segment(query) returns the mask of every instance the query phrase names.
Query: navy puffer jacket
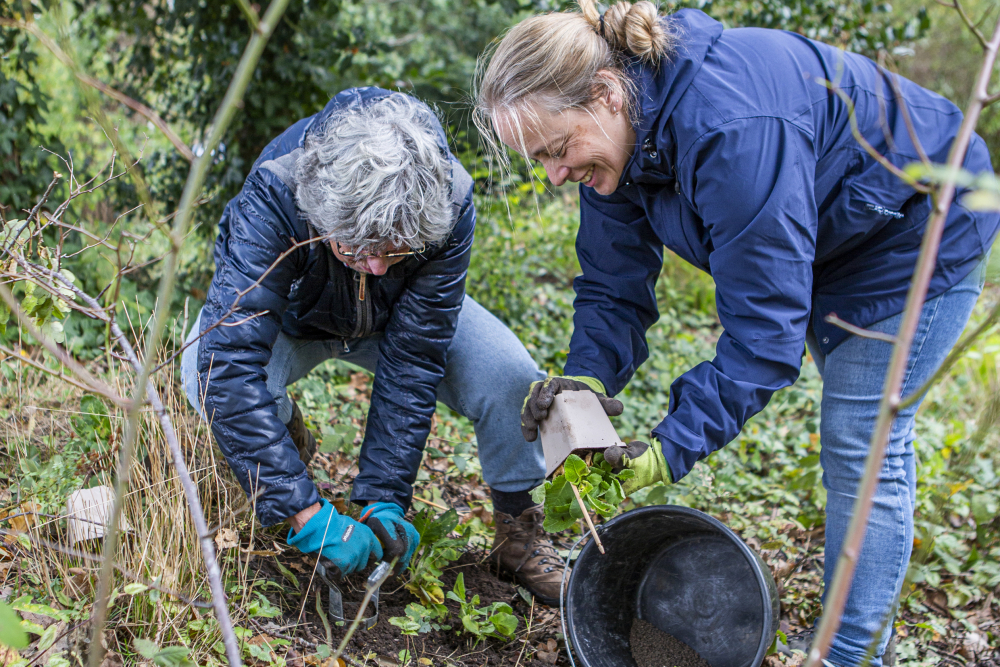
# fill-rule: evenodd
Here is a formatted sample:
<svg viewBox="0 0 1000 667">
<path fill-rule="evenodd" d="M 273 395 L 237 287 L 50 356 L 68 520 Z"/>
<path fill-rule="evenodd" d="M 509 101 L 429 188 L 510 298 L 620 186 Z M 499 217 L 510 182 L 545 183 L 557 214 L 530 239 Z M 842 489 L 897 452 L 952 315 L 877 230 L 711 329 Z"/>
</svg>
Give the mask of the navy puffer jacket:
<svg viewBox="0 0 1000 667">
<path fill-rule="evenodd" d="M 612 396 L 620 392 L 648 356 L 645 333 L 658 317 L 654 285 L 662 267 L 664 246 L 714 277 L 718 315 L 725 330 L 718 343 L 715 359 L 700 364 L 672 382 L 668 415 L 654 430 L 676 481 L 698 461 L 734 439 L 748 419 L 764 407 L 774 392 L 796 381 L 809 327 L 826 354 L 849 335 L 823 320 L 831 312 L 862 328 L 902 311 L 931 205 L 929 198 L 899 180 L 865 152 L 851 134 L 848 106 L 818 80 L 836 81 L 853 102 L 860 127 L 868 142 L 900 168 L 920 160 L 893 89 L 871 60 L 787 32 L 752 28 L 727 30 L 699 10 L 682 10 L 668 18 L 680 43 L 677 53 L 657 69 L 635 61 L 630 68 L 637 86 L 637 146 L 617 191 L 607 197 L 581 186 L 581 223 L 576 245 L 583 275 L 576 280 L 575 326 L 564 374 L 599 377 Z M 961 193 L 949 214 L 928 298 L 938 296 L 967 276 L 989 249 L 1000 223 L 1000 215 L 964 208 Z M 947 100 L 904 79 L 896 79 L 924 150 L 933 162 L 943 163 L 962 120 L 961 111 Z M 992 170 L 986 144 L 976 135 L 965 157 L 965 168 L 975 173 Z"/>
<path fill-rule="evenodd" d="M 199 345 L 198 368 L 206 414 L 221 450 L 247 493 L 262 490 L 256 501 L 257 516 L 265 526 L 276 524 L 320 499 L 277 412 L 274 399 L 267 390 L 265 370 L 279 331 L 296 338 L 319 340 L 348 340 L 384 331 L 365 436 L 352 495 L 353 501 L 390 501 L 407 509 L 436 403 L 436 389 L 443 376 L 447 350 L 456 329 L 475 228 L 471 178 L 449 152 L 443 130 L 438 126 L 440 148 L 453 162 L 453 230 L 445 242 L 390 267 L 385 276 L 368 276 L 365 300 L 358 299 L 358 274 L 335 259 L 327 243 L 318 241 L 297 248 L 267 272 L 296 242 L 319 236 L 295 206 L 295 164 L 309 132 L 346 105 L 369 104 L 392 93 L 375 87 L 340 92 L 320 113 L 297 122 L 267 146 L 254 165 L 239 195 L 229 202 L 222 217 L 214 253 L 216 268 L 201 320 L 202 332 L 225 315 L 241 292 L 250 288 L 227 321 L 234 322 L 263 313 L 236 326 L 215 328 L 204 335 Z"/>
</svg>

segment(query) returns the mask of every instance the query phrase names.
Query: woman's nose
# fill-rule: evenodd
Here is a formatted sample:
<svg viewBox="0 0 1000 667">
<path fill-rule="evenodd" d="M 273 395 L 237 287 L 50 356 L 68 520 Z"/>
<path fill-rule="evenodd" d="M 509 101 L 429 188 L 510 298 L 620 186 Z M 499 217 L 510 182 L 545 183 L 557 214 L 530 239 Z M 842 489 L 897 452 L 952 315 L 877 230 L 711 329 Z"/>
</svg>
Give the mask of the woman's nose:
<svg viewBox="0 0 1000 667">
<path fill-rule="evenodd" d="M 378 257 L 370 256 L 368 259 L 368 270 L 374 275 L 380 276 L 385 274 L 389 265 L 388 257 Z"/>
<path fill-rule="evenodd" d="M 562 185 L 568 178 L 571 170 L 567 167 L 562 165 L 555 161 L 543 161 L 543 165 L 546 171 L 547 176 L 552 184 L 557 187 Z"/>
</svg>

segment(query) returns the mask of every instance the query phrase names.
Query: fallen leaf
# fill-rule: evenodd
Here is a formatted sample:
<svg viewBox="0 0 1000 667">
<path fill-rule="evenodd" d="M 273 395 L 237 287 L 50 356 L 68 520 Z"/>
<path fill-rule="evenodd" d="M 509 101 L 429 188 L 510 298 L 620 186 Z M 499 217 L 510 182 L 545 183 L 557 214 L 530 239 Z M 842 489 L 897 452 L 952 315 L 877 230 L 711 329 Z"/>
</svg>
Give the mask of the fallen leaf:
<svg viewBox="0 0 1000 667">
<path fill-rule="evenodd" d="M 558 646 L 557 641 L 553 638 L 549 638 L 546 643 L 547 650 L 550 652 L 555 653 L 558 651 Z"/>
<path fill-rule="evenodd" d="M 9 665 L 21 659 L 20 656 L 16 649 L 0 645 L 0 666 L 4 666 Z"/>
<path fill-rule="evenodd" d="M 5 513 L 5 517 L 10 517 L 8 520 L 13 532 L 20 533 L 27 532 L 29 528 L 38 524 L 38 518 L 36 513 L 41 509 L 34 501 L 27 501 Z"/>
<path fill-rule="evenodd" d="M 549 664 L 555 664 L 558 660 L 558 654 L 545 651 L 538 651 L 535 657 L 540 660 Z"/>
<path fill-rule="evenodd" d="M 232 529 L 223 528 L 218 531 L 215 538 L 215 542 L 217 547 L 220 551 L 239 546 L 239 537 L 236 531 Z"/>
</svg>

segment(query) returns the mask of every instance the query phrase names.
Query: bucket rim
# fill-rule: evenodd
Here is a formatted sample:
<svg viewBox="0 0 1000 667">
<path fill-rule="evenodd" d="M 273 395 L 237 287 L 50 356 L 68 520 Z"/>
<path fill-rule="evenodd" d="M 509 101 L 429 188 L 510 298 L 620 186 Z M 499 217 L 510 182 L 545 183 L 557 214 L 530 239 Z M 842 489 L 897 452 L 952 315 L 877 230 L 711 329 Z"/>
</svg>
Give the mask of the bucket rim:
<svg viewBox="0 0 1000 667">
<path fill-rule="evenodd" d="M 761 600 L 764 611 L 764 623 L 757 651 L 750 665 L 754 667 L 761 665 L 773 640 L 768 640 L 769 630 L 775 626 L 774 611 L 768 585 L 768 578 L 773 579 L 769 571 L 765 574 L 762 560 L 733 530 L 711 515 L 693 508 L 675 505 L 651 505 L 624 512 L 596 528 L 603 538 L 603 533 L 617 524 L 626 522 L 646 514 L 671 514 L 676 516 L 685 515 L 705 522 L 738 546 L 740 551 L 751 567 L 761 595 Z M 573 621 L 573 583 L 578 571 L 574 566 L 565 587 L 563 612 L 566 616 L 567 628 L 571 646 L 567 646 L 567 650 L 576 651 L 577 658 L 584 667 L 590 667 L 590 661 L 577 650 L 578 643 L 576 627 Z M 597 549 L 595 542 L 592 538 L 581 549 L 575 561 L 579 562 L 585 554 L 591 553 Z"/>
</svg>

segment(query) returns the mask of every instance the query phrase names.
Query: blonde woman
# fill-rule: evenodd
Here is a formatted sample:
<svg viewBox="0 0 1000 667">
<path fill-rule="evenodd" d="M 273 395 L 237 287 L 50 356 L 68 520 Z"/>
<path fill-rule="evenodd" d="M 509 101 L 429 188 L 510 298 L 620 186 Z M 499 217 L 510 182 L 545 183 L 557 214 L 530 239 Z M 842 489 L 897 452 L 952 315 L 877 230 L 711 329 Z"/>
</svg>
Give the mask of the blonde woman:
<svg viewBox="0 0 1000 667">
<path fill-rule="evenodd" d="M 591 0 L 579 0 L 580 11 L 541 15 L 522 21 L 501 40 L 480 77 L 477 94 L 479 119 L 507 146 L 543 165 L 552 184 L 580 183 L 581 217 L 577 246 L 582 273 L 576 280 L 575 327 L 563 375 L 535 383 L 521 412 L 525 438 L 532 440 L 556 392 L 584 388 L 600 394 L 608 414 L 620 413 L 622 404 L 614 399 L 648 355 L 645 333 L 658 317 L 654 288 L 665 247 L 714 277 L 723 332 L 713 361 L 701 363 L 673 381 L 667 414 L 646 443 L 634 443 L 613 462 L 638 472 L 626 491 L 683 478 L 696 462 L 734 440 L 747 420 L 765 406 L 774 392 L 795 382 L 807 346 L 823 376 L 821 443 L 827 502 L 827 585 L 848 524 L 872 433 L 891 348 L 884 342 L 853 336 L 823 321 L 831 311 L 854 325 L 893 334 L 897 329 L 930 206 L 929 198 L 908 187 L 863 151 L 851 133 L 848 106 L 819 81 L 834 79 L 853 102 L 862 134 L 880 153 L 900 168 L 921 156 L 904 122 L 907 109 L 923 151 L 935 162 L 943 162 L 963 116 L 952 103 L 902 78 L 883 75 L 872 61 L 787 32 L 761 29 L 728 29 L 695 9 L 660 17 L 651 2 L 617 3 L 601 16 Z M 874 638 L 881 657 L 891 636 L 884 624 L 902 584 L 911 551 L 915 494 L 914 405 L 902 412 L 894 425 L 857 573 L 828 661 L 842 667 L 859 665 Z M 958 203 L 951 210 L 906 377 L 904 394 L 920 386 L 953 347 L 981 291 L 986 257 L 1000 221 L 996 213 L 972 212 Z M 973 173 L 991 169 L 984 141 L 975 136 L 964 164 Z"/>
</svg>

